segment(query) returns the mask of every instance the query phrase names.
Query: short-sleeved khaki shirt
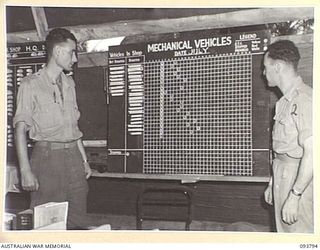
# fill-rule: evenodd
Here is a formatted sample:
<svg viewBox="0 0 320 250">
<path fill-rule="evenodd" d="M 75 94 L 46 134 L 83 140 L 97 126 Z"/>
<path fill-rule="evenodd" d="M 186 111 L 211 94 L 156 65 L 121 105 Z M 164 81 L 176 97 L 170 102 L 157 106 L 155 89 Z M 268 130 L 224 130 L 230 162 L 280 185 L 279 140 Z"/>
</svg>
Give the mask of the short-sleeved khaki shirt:
<svg viewBox="0 0 320 250">
<path fill-rule="evenodd" d="M 302 79 L 299 77 L 296 82 L 293 82 L 290 89 L 276 104 L 276 113 L 274 117 L 273 136 L 272 134 L 273 142 L 273 149 L 276 153 L 283 154 L 285 153 L 294 158 L 301 158 L 303 155 L 303 147 L 301 146 L 305 139 L 312 136 L 312 88 L 309 86 L 303 83 Z"/>
<path fill-rule="evenodd" d="M 13 122 L 14 126 L 19 122 L 25 122 L 29 131 L 30 138 L 39 141 L 67 142 L 79 139 L 83 135 L 78 126 L 78 120 L 80 116 L 76 100 L 75 83 L 71 77 L 61 73 L 62 90 L 62 94 L 57 85 L 51 82 L 46 72 L 46 67 L 36 73 L 23 79 L 18 91 L 17 102 L 17 108 Z"/>
</svg>

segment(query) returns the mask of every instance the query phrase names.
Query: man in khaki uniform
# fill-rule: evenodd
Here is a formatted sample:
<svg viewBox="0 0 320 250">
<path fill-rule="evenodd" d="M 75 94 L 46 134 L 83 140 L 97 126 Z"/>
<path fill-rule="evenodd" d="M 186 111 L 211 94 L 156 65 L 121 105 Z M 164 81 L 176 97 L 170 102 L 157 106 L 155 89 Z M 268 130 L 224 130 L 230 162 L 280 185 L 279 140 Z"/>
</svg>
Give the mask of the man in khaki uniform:
<svg viewBox="0 0 320 250">
<path fill-rule="evenodd" d="M 68 208 L 67 229 L 85 229 L 88 223 L 86 210 L 87 202 L 88 184 L 86 179 L 90 177 L 91 171 L 82 141 L 83 133 L 79 130 L 78 121 L 80 114 L 77 104 L 74 80 L 63 71 L 71 71 L 73 66 L 77 62 L 76 45 L 77 41 L 74 35 L 66 29 L 57 28 L 50 31 L 46 39 L 46 44 L 48 55 L 48 61 L 45 67 L 38 72 L 23 79 L 19 88 L 17 99 L 17 107 L 14 119 L 16 146 L 21 175 L 21 183 L 24 190 L 31 192 L 31 201 L 30 208 L 49 202 L 59 202 L 68 201 Z M 27 151 L 27 133 L 35 142 L 30 160 Z"/>
<path fill-rule="evenodd" d="M 312 233 L 314 230 L 313 226 L 314 222 L 313 209 L 313 173 L 312 130 L 312 88 L 305 84 L 297 72 L 298 63 L 300 58 L 300 54 L 294 43 L 288 40 L 280 40 L 270 45 L 264 57 L 264 74 L 270 87 L 278 87 L 284 96 L 276 103 L 276 113 L 274 117 L 273 135 L 272 133 L 274 157 L 273 166 L 273 175 L 264 194 L 267 203 L 274 206 L 277 231 L 280 232 Z"/>
</svg>

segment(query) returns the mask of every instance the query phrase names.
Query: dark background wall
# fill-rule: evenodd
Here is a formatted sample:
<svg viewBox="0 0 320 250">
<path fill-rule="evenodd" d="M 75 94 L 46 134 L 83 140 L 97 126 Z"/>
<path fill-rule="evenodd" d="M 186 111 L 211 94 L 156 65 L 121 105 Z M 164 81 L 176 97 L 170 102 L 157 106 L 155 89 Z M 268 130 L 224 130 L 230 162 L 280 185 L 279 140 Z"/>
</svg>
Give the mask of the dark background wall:
<svg viewBox="0 0 320 250">
<path fill-rule="evenodd" d="M 106 99 L 103 88 L 104 76 L 104 71 L 103 67 L 90 67 L 88 68 L 75 68 L 74 74 L 76 85 L 77 100 L 79 109 L 81 113 L 81 116 L 79 122 L 79 126 L 84 135 L 83 139 L 98 140 L 106 140 L 107 132 L 107 108 Z"/>
</svg>

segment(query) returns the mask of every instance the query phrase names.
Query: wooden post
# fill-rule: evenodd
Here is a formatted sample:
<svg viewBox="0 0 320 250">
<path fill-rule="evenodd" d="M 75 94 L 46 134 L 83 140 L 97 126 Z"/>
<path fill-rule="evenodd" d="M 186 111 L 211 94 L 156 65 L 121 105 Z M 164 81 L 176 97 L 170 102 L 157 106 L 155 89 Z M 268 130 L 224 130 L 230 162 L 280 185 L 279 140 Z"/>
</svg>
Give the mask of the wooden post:
<svg viewBox="0 0 320 250">
<path fill-rule="evenodd" d="M 37 31 L 38 36 L 40 41 L 44 41 L 47 34 L 48 29 L 48 25 L 44 9 L 43 7 L 31 7 L 32 12 L 33 16 Z"/>
</svg>

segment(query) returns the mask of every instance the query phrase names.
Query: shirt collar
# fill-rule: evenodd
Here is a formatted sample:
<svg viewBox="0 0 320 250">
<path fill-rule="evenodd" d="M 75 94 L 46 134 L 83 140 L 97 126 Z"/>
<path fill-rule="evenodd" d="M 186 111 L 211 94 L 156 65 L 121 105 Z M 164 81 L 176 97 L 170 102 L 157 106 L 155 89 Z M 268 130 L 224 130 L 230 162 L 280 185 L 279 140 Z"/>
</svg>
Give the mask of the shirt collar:
<svg viewBox="0 0 320 250">
<path fill-rule="evenodd" d="M 49 78 L 46 67 L 45 67 L 37 72 L 39 72 L 39 73 L 47 83 L 48 84 L 56 84 L 51 81 L 53 80 Z M 60 75 L 61 76 L 61 80 L 62 84 L 63 85 L 67 87 L 70 87 L 71 85 L 67 78 L 67 77 L 63 71 L 62 71 Z"/>
<path fill-rule="evenodd" d="M 283 98 L 287 100 L 287 101 L 291 101 L 296 95 L 297 94 L 297 90 L 299 87 L 299 86 L 303 84 L 303 81 L 301 77 L 299 76 L 293 80 L 290 87 L 286 93 L 284 94 Z"/>
</svg>

